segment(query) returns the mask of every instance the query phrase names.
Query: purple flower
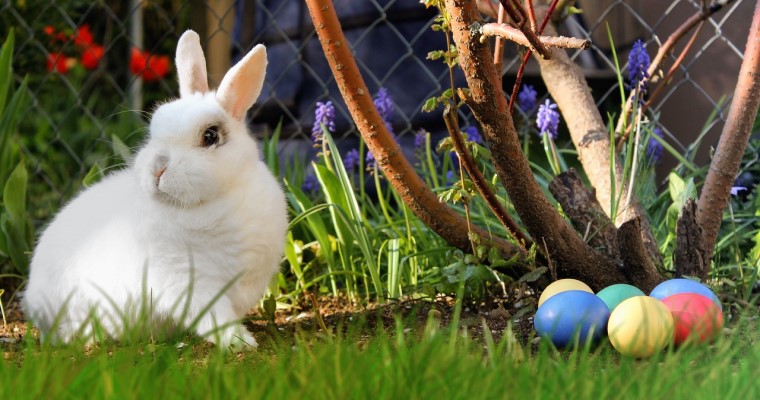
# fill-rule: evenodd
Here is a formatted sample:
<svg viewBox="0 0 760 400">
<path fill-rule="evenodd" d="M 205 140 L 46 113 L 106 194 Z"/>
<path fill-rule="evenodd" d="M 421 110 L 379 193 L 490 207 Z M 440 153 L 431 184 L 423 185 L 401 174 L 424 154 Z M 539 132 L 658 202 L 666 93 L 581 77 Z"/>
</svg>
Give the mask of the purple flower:
<svg viewBox="0 0 760 400">
<path fill-rule="evenodd" d="M 334 133 L 336 128 L 335 125 L 335 109 L 331 101 L 325 102 L 317 102 L 316 104 L 314 124 L 312 128 L 312 139 L 316 144 L 321 140 L 323 132 L 321 125 L 324 124 L 328 131 Z"/>
<path fill-rule="evenodd" d="M 558 135 L 558 127 L 560 114 L 556 110 L 558 105 L 553 103 L 548 99 L 546 99 L 545 103 L 539 106 L 536 119 L 536 125 L 539 130 L 539 136 L 543 137 L 544 133 L 548 133 L 552 139 L 556 139 Z"/>
<path fill-rule="evenodd" d="M 319 184 L 318 180 L 315 175 L 314 175 L 310 173 L 305 178 L 303 182 L 301 187 L 304 192 L 309 193 L 315 192 L 319 188 Z"/>
<path fill-rule="evenodd" d="M 427 137 L 429 133 L 425 130 L 423 129 L 419 129 L 415 134 L 415 141 L 414 145 L 416 149 L 421 149 L 425 146 Z"/>
<path fill-rule="evenodd" d="M 537 99 L 537 93 L 532 85 L 523 85 L 522 89 L 518 94 L 518 106 L 523 112 L 527 114 L 531 114 L 536 107 Z"/>
<path fill-rule="evenodd" d="M 740 192 L 749 190 L 745 187 L 739 186 L 733 186 L 732 185 L 730 194 L 733 196 L 738 196 Z"/>
<path fill-rule="evenodd" d="M 357 149 L 352 149 L 347 152 L 343 158 L 344 167 L 348 172 L 358 167 L 360 159 L 359 153 Z"/>
<path fill-rule="evenodd" d="M 381 87 L 378 91 L 373 101 L 375 106 L 377 109 L 389 132 L 393 133 L 392 124 L 394 110 L 394 106 L 390 95 L 389 94 L 387 89 Z"/>
<path fill-rule="evenodd" d="M 662 131 L 659 127 L 653 128 L 652 134 L 649 139 L 647 147 L 647 156 L 651 163 L 655 163 L 659 162 L 663 152 L 663 146 L 654 136 L 662 138 Z"/>
<path fill-rule="evenodd" d="M 452 170 L 458 170 L 459 168 L 459 158 L 455 151 L 452 151 L 448 154 L 450 154 L 450 158 L 452 167 Z"/>
<path fill-rule="evenodd" d="M 468 140 L 478 144 L 483 145 L 483 140 L 481 135 L 478 129 L 474 126 L 470 126 L 463 131 L 467 134 Z"/>
<path fill-rule="evenodd" d="M 446 179 L 447 185 L 450 185 L 457 181 L 459 179 L 457 174 L 452 170 L 449 170 L 446 175 Z"/>
<path fill-rule="evenodd" d="M 371 151 L 367 151 L 367 153 L 365 159 L 365 164 L 367 169 L 372 169 L 376 165 L 376 161 Z"/>
<path fill-rule="evenodd" d="M 638 87 L 639 83 L 642 83 L 642 90 L 646 91 L 646 84 L 649 76 L 647 71 L 650 65 L 650 58 L 646 50 L 643 42 L 639 39 L 633 45 L 628 58 L 628 75 L 630 86 L 634 88 Z"/>
</svg>

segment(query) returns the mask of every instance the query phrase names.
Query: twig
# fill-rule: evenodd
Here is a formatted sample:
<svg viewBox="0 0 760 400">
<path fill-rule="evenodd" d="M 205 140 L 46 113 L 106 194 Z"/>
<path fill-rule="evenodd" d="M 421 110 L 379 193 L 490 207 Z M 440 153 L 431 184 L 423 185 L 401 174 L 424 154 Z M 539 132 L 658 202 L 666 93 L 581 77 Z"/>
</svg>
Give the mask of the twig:
<svg viewBox="0 0 760 400">
<path fill-rule="evenodd" d="M 420 220 L 450 244 L 466 251 L 470 248 L 469 232 L 465 220 L 445 203 L 440 202 L 436 194 L 430 190 L 405 157 L 399 145 L 388 131 L 375 107 L 369 91 L 360 73 L 347 41 L 343 33 L 331 0 L 305 0 L 324 52 L 343 98 L 357 126 L 369 149 L 375 157 L 377 164 L 401 198 Z M 485 241 L 498 248 L 507 256 L 518 255 L 523 258 L 525 254 L 523 249 L 503 239 L 493 236 L 482 228 L 475 227 L 473 231 Z"/>
<path fill-rule="evenodd" d="M 519 4 L 514 6 L 510 4 L 510 0 L 500 0 L 501 5 L 503 6 L 505 10 L 517 27 L 524 35 L 530 45 L 530 48 L 537 53 L 544 59 L 550 59 L 549 52 L 537 37 L 537 33 L 531 30 L 527 23 L 528 19 L 523 9 Z"/>
<path fill-rule="evenodd" d="M 644 104 L 641 107 L 641 112 L 644 113 L 649 109 L 655 100 L 659 98 L 664 89 L 669 85 L 674 74 L 677 69 L 682 63 L 688 53 L 695 42 L 704 25 L 704 21 L 703 20 L 692 34 L 690 39 L 681 51 L 666 75 L 660 82 Z M 630 134 L 633 125 L 628 125 L 618 141 L 616 148 L 617 152 L 621 152 L 625 142 Z M 626 107 L 632 99 L 632 96 L 626 101 Z"/>
<path fill-rule="evenodd" d="M 536 243 L 546 244 L 542 251 L 546 258 L 555 260 L 560 276 L 574 276 L 599 289 L 616 282 L 625 281 L 625 277 L 615 264 L 605 256 L 590 248 L 579 235 L 563 218 L 548 199 L 536 181 L 530 165 L 523 152 L 512 117 L 507 111 L 507 101 L 495 85 L 497 72 L 491 60 L 490 48 L 479 41 L 479 36 L 469 28 L 479 15 L 473 2 L 457 0 L 446 0 L 446 10 L 451 16 L 451 29 L 458 52 L 460 65 L 467 81 L 471 94 L 464 99 L 481 126 L 491 152 L 493 165 L 527 231 Z"/>
<path fill-rule="evenodd" d="M 697 220 L 702 230 L 702 243 L 705 254 L 708 259 L 712 257 L 724 210 L 729 200 L 731 187 L 738 171 L 744 151 L 748 143 L 752 128 L 760 103 L 760 0 L 757 1 L 740 70 L 730 109 L 716 149 L 710 165 L 698 203 Z"/>
<path fill-rule="evenodd" d="M 478 168 L 471 154 L 465 144 L 459 131 L 459 127 L 457 114 L 451 110 L 450 106 L 447 106 L 444 112 L 444 119 L 455 150 L 460 160 L 471 180 L 476 188 L 496 217 L 508 231 L 512 237 L 526 249 L 530 248 L 533 243 L 522 231 L 522 230 L 514 221 L 500 202 L 489 186 L 486 179 Z"/>
<path fill-rule="evenodd" d="M 516 75 L 515 82 L 509 101 L 508 110 L 511 114 L 519 90 L 526 65 L 532 53 L 531 49 L 528 49 L 522 59 Z M 553 0 L 546 15 L 545 16 L 537 33 L 542 34 L 554 11 L 558 3 L 558 0 Z"/>
<path fill-rule="evenodd" d="M 520 30 L 516 29 L 505 24 L 493 23 L 487 23 L 481 26 L 481 34 L 486 37 L 491 36 L 501 37 L 521 45 L 528 47 L 533 51 L 535 51 L 531 43 Z M 580 39 L 571 37 L 559 36 L 537 36 L 538 39 L 545 47 L 571 48 L 578 49 L 588 49 L 591 45 L 591 41 L 586 39 Z"/>
<path fill-rule="evenodd" d="M 653 59 L 647 72 L 650 77 L 653 77 L 663 61 L 666 55 L 670 53 L 677 43 L 692 29 L 735 0 L 726 0 L 715 2 L 691 16 L 672 33 L 661 46 Z M 616 126 L 616 132 L 621 133 L 622 128 L 632 109 L 633 98 L 631 93 L 628 98 Z"/>
<path fill-rule="evenodd" d="M 499 72 L 499 79 L 498 86 L 502 88 L 502 74 L 503 58 L 504 40 L 501 36 L 496 36 L 494 44 L 494 64 Z M 500 4 L 498 14 L 497 21 L 500 25 L 504 22 L 505 16 L 505 12 L 504 8 Z"/>
<path fill-rule="evenodd" d="M 537 31 L 538 28 L 536 20 L 534 7 L 533 4 L 533 0 L 526 0 L 528 11 L 528 15 L 530 23 L 530 27 L 532 31 Z"/>
</svg>

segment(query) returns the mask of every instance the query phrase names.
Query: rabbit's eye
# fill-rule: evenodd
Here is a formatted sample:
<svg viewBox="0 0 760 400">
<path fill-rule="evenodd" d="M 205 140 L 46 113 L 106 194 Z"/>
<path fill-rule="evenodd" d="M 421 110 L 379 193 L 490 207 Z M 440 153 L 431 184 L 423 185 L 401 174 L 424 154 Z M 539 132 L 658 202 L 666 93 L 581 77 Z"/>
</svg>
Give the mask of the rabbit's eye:
<svg viewBox="0 0 760 400">
<path fill-rule="evenodd" d="M 220 137 L 220 129 L 218 125 L 212 125 L 208 127 L 203 131 L 202 139 L 202 143 L 201 143 L 203 147 L 210 147 L 219 143 Z"/>
</svg>

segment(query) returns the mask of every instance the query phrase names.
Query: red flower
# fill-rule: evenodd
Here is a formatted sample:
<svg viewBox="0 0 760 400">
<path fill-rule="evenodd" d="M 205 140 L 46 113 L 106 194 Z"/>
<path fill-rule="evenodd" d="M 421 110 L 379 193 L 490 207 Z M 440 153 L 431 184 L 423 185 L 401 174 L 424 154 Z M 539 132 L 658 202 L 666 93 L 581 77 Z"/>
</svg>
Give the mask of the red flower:
<svg viewBox="0 0 760 400">
<path fill-rule="evenodd" d="M 92 44 L 83 50 L 81 61 L 84 67 L 89 70 L 93 70 L 97 68 L 100 61 L 104 54 L 104 49 L 102 45 Z"/>
<path fill-rule="evenodd" d="M 47 67 L 48 71 L 52 72 L 54 71 L 59 73 L 64 74 L 72 67 L 76 64 L 76 59 L 68 57 L 61 53 L 52 52 L 47 55 Z"/>
<path fill-rule="evenodd" d="M 44 27 L 43 31 L 46 35 L 51 36 L 53 36 L 55 33 L 55 28 L 52 26 L 48 25 Z"/>
<path fill-rule="evenodd" d="M 141 51 L 136 48 L 132 48 L 130 62 L 130 69 L 133 74 L 140 77 L 146 82 L 158 81 L 168 74 L 171 67 L 168 56 L 162 55 L 153 55 L 146 51 Z"/>
<path fill-rule="evenodd" d="M 77 29 L 76 33 L 74 36 L 74 41 L 75 45 L 85 48 L 87 48 L 93 44 L 93 37 L 89 25 L 85 24 Z"/>
</svg>

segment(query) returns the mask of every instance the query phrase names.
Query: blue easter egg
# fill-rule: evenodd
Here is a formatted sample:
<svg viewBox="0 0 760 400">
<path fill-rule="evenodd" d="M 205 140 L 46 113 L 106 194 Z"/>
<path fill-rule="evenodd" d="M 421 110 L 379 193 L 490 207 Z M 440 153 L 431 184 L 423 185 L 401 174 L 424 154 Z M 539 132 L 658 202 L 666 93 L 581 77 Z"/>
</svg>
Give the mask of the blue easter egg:
<svg viewBox="0 0 760 400">
<path fill-rule="evenodd" d="M 716 294 L 705 285 L 693 280 L 681 278 L 666 280 L 655 287 L 649 295 L 660 300 L 676 294 L 685 293 L 693 293 L 702 295 L 709 298 L 717 304 L 722 310 L 722 306 Z"/>
<path fill-rule="evenodd" d="M 534 318 L 534 327 L 540 336 L 549 339 L 558 347 L 564 347 L 575 342 L 576 334 L 580 343 L 584 343 L 588 340 L 597 340 L 605 334 L 610 312 L 605 302 L 592 293 L 579 290 L 571 290 L 556 294 L 544 302 L 538 309 Z"/>
</svg>

